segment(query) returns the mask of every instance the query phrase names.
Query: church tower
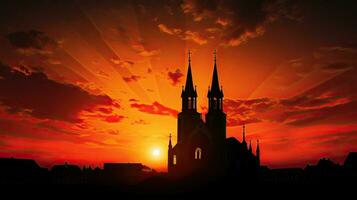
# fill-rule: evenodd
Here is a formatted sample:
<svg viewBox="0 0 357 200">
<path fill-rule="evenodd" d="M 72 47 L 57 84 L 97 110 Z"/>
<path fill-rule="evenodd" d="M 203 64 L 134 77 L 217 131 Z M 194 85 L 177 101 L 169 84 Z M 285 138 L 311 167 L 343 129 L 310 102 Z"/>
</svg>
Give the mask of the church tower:
<svg viewBox="0 0 357 200">
<path fill-rule="evenodd" d="M 177 143 L 182 143 L 186 141 L 192 131 L 198 123 L 199 120 L 201 120 L 201 116 L 197 111 L 197 94 L 196 87 L 194 87 L 191 68 L 191 54 L 189 50 L 188 67 L 188 69 L 185 87 L 183 89 L 181 94 L 182 104 L 182 110 L 178 115 L 178 132 Z"/>
<path fill-rule="evenodd" d="M 245 132 L 246 134 L 245 130 L 246 126 L 245 128 L 245 124 L 243 124 L 242 133 L 243 137 L 242 135 L 242 140 L 243 150 L 246 151 L 247 149 L 247 143 L 245 137 Z"/>
<path fill-rule="evenodd" d="M 206 123 L 208 127 L 211 132 L 212 139 L 218 143 L 224 143 L 224 142 L 226 138 L 226 115 L 223 111 L 223 91 L 220 87 L 219 83 L 217 67 L 216 58 L 216 50 L 214 53 L 214 66 L 211 86 L 208 91 L 208 112 L 206 115 Z"/>
<path fill-rule="evenodd" d="M 168 164 L 167 168 L 168 166 L 168 171 L 171 171 L 173 164 L 172 148 L 171 137 L 171 133 L 169 136 L 168 154 Z"/>
<path fill-rule="evenodd" d="M 223 92 L 219 84 L 217 65 L 216 58 L 216 50 L 214 53 L 214 67 L 213 71 L 212 82 L 207 94 L 208 100 L 208 111 L 205 118 L 207 127 L 209 131 L 210 137 L 212 142 L 211 145 L 211 155 L 210 160 L 211 168 L 214 172 L 212 173 L 218 174 L 222 174 L 223 170 L 222 163 L 224 163 L 225 154 L 226 134 L 226 115 L 223 111 Z"/>
<path fill-rule="evenodd" d="M 256 151 L 257 163 L 259 167 L 260 165 L 260 151 L 259 144 L 259 140 L 257 140 L 257 144 Z"/>
</svg>

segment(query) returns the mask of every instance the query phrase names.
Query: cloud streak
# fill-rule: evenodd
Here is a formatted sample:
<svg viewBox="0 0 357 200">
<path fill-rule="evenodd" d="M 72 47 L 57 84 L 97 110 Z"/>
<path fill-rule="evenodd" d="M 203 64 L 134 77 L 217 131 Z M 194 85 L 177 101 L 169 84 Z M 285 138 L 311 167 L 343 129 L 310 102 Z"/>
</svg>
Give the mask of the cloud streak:
<svg viewBox="0 0 357 200">
<path fill-rule="evenodd" d="M 51 119 L 65 121 L 73 123 L 77 123 L 82 122 L 80 115 L 81 112 L 96 112 L 97 107 L 120 107 L 113 99 L 105 95 L 94 95 L 74 85 L 61 83 L 51 80 L 43 72 L 37 71 L 25 73 L 12 68 L 4 64 L 0 64 L 0 101 L 6 108 L 9 113 L 25 113 L 37 118 L 46 119 Z"/>
<path fill-rule="evenodd" d="M 224 0 L 208 0 L 203 2 L 199 0 L 184 0 L 181 5 L 181 8 L 184 13 L 192 16 L 194 21 L 198 22 L 205 21 L 211 22 L 212 26 L 219 25 L 219 28 L 224 32 L 222 37 L 223 41 L 222 45 L 227 46 L 237 46 L 248 41 L 249 40 L 260 36 L 264 34 L 268 25 L 280 19 L 284 18 L 292 20 L 301 20 L 302 17 L 297 6 L 291 1 L 274 1 L 254 0 L 250 1 L 238 0 L 234 1 Z"/>
<path fill-rule="evenodd" d="M 199 45 L 203 45 L 208 43 L 208 39 L 203 36 L 199 33 L 194 31 L 188 30 L 184 30 L 177 28 L 171 28 L 164 24 L 159 24 L 158 27 L 160 31 L 169 35 L 171 35 L 176 36 L 182 40 L 189 41 L 193 42 Z"/>
<path fill-rule="evenodd" d="M 139 111 L 144 113 L 156 115 L 171 116 L 177 118 L 178 111 L 176 110 L 165 106 L 156 101 L 151 104 L 132 103 L 130 106 L 133 108 L 135 108 Z"/>
</svg>

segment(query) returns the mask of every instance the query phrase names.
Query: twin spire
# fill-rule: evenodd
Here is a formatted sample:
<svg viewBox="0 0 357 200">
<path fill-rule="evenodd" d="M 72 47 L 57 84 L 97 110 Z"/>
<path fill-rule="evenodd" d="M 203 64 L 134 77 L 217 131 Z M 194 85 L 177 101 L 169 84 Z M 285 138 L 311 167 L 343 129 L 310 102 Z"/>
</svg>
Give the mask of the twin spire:
<svg viewBox="0 0 357 200">
<path fill-rule="evenodd" d="M 248 151 L 252 153 L 253 149 L 252 148 L 252 143 L 250 139 L 250 142 L 249 147 L 247 147 L 246 136 L 245 138 L 246 133 L 246 129 L 245 124 L 243 124 L 242 131 L 242 142 L 243 148 L 247 149 L 248 148 Z M 259 140 L 257 140 L 256 155 L 258 158 L 260 155 Z"/>
<path fill-rule="evenodd" d="M 214 50 L 214 68 L 213 72 L 212 79 L 211 87 L 208 92 L 208 97 L 217 97 L 221 98 L 223 97 L 223 93 L 222 88 L 220 88 L 218 76 L 218 73 L 216 61 L 217 60 L 216 56 L 216 50 Z M 193 97 L 197 97 L 197 94 L 196 87 L 194 87 L 192 75 L 191 64 L 191 52 L 189 49 L 188 54 L 188 69 L 186 81 L 185 86 L 183 89 L 182 95 L 190 96 Z"/>
</svg>

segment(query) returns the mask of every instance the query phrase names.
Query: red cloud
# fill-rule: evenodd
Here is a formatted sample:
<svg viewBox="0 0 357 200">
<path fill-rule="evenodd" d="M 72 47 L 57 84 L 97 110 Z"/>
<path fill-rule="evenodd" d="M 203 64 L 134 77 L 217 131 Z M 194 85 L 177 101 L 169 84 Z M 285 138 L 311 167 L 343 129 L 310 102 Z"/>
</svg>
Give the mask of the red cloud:
<svg viewBox="0 0 357 200">
<path fill-rule="evenodd" d="M 125 117 L 121 115 L 109 115 L 111 116 L 107 116 L 105 119 L 106 122 L 113 123 L 121 122 Z"/>
<path fill-rule="evenodd" d="M 138 102 L 138 100 L 133 98 L 129 99 L 129 102 Z"/>
<path fill-rule="evenodd" d="M 172 85 L 176 86 L 177 84 L 181 82 L 181 79 L 183 76 L 182 72 L 178 69 L 175 70 L 177 71 L 171 72 L 169 70 L 168 75 L 168 79 L 171 80 Z"/>
<path fill-rule="evenodd" d="M 113 112 L 113 109 L 112 108 L 100 107 L 102 108 L 98 108 L 98 112 L 99 111 L 105 114 L 109 114 Z"/>
<path fill-rule="evenodd" d="M 163 105 L 156 101 L 151 104 L 146 104 L 132 103 L 131 106 L 132 108 L 136 108 L 137 109 L 141 112 L 148 113 L 148 114 L 163 115 L 171 116 L 176 118 L 178 113 L 178 111 L 167 107 Z"/>
</svg>

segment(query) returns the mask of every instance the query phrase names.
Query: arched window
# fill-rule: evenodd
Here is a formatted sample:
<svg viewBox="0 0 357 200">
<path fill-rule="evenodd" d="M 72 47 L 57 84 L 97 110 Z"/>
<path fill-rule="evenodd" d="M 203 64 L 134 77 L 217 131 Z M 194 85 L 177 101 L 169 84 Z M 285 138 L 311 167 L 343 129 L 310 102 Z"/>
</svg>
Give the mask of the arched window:
<svg viewBox="0 0 357 200">
<path fill-rule="evenodd" d="M 192 101 L 191 97 L 188 97 L 188 109 L 192 109 Z"/>
<path fill-rule="evenodd" d="M 177 160 L 176 155 L 173 155 L 173 165 L 176 165 L 177 164 Z"/>
<path fill-rule="evenodd" d="M 217 103 L 218 99 L 217 98 L 213 98 L 213 107 L 216 111 L 218 108 L 218 101 Z"/>
<path fill-rule="evenodd" d="M 202 157 L 202 149 L 199 147 L 198 146 L 195 150 L 195 157 L 196 161 L 198 159 L 199 161 Z"/>
</svg>

